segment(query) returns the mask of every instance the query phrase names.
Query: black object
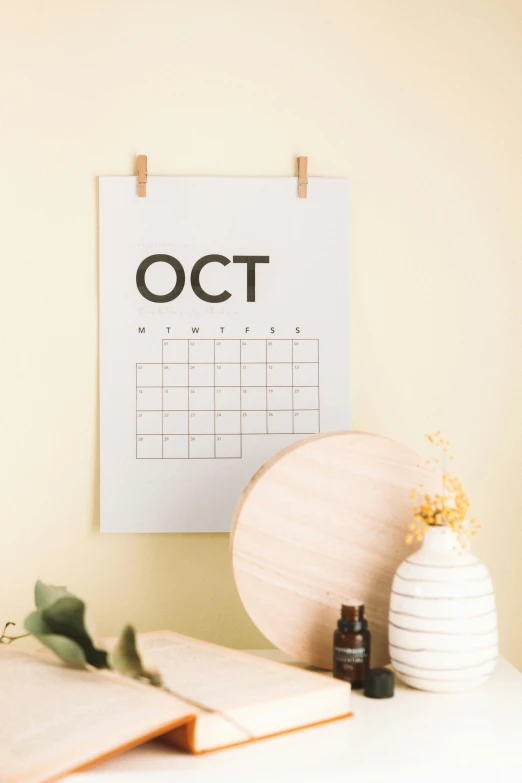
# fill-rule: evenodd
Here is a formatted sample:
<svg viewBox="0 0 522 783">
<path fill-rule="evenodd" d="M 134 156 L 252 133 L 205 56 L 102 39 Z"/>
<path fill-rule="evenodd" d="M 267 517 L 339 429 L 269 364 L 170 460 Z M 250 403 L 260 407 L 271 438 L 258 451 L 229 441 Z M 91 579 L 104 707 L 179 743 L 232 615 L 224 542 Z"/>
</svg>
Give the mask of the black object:
<svg viewBox="0 0 522 783">
<path fill-rule="evenodd" d="M 391 698 L 394 694 L 394 684 L 395 680 L 393 672 L 385 667 L 370 669 L 367 673 L 365 680 L 364 691 L 365 696 L 377 699 Z"/>
</svg>

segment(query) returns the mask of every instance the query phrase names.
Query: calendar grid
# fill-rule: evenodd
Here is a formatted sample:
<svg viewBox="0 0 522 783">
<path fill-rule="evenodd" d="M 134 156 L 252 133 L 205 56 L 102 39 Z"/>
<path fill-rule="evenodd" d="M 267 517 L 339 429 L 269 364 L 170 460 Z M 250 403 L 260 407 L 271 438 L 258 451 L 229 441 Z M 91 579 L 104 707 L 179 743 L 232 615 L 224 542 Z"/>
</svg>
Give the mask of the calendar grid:
<svg viewBox="0 0 522 783">
<path fill-rule="evenodd" d="M 164 371 L 163 352 L 164 348 L 162 340 L 161 357 L 161 362 L 162 360 L 161 369 L 162 386 L 161 401 L 161 438 L 162 460 L 164 457 L 164 450 L 165 428 L 165 414 L 164 407 L 165 403 L 164 400 L 163 389 L 165 384 Z"/>
<path fill-rule="evenodd" d="M 240 358 L 239 367 L 239 423 L 241 458 L 242 456 L 243 427 L 242 418 L 242 375 L 241 352 L 241 342 L 239 346 L 240 350 L 239 360 Z"/>
<path fill-rule="evenodd" d="M 213 377 L 214 391 L 213 395 L 214 407 L 214 430 L 215 434 L 213 446 L 213 457 L 216 458 L 216 441 L 217 435 L 215 431 L 216 429 L 216 395 L 215 391 L 216 383 L 215 384 L 216 378 L 216 364 L 215 360 L 216 348 L 216 340 L 214 339 L 213 347 L 214 355 Z"/>
<path fill-rule="evenodd" d="M 186 363 L 187 387 L 187 403 L 186 401 L 187 409 L 186 415 L 187 425 L 187 458 L 190 458 L 190 428 L 189 424 L 190 420 L 190 393 L 189 378 L 190 366 L 189 345 L 187 341 Z"/>
<path fill-rule="evenodd" d="M 321 432 L 321 405 L 320 403 L 321 399 L 319 385 L 319 373 L 317 376 L 317 432 Z M 317 342 L 317 367 L 319 367 L 319 339 Z"/>
<path fill-rule="evenodd" d="M 291 362 L 292 384 L 292 430 L 295 435 L 295 421 L 294 398 L 295 393 L 294 380 L 294 342 L 292 339 L 291 346 Z"/>
<path fill-rule="evenodd" d="M 161 362 L 142 362 L 136 364 L 136 459 L 235 459 L 243 457 L 244 438 L 274 435 L 304 435 L 320 432 L 319 377 L 319 340 L 307 338 L 170 338 L 162 339 Z"/>
<path fill-rule="evenodd" d="M 265 422 L 266 432 L 268 435 L 269 428 L 269 424 L 268 420 L 269 416 L 269 408 L 268 393 L 269 395 L 268 388 L 268 380 L 266 377 L 265 393 L 265 397 L 266 413 Z M 266 363 L 267 371 L 268 373 L 268 360 Z"/>
</svg>

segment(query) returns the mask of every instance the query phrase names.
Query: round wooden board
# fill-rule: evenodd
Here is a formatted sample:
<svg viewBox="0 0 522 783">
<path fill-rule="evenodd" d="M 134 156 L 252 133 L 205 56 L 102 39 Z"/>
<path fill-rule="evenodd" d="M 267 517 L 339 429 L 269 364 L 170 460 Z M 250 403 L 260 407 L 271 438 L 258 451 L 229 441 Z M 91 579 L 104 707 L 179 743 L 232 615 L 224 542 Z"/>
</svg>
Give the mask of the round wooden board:
<svg viewBox="0 0 522 783">
<path fill-rule="evenodd" d="M 387 622 L 391 584 L 395 569 L 413 548 L 405 545 L 404 539 L 411 516 L 410 492 L 413 487 L 423 484 L 427 492 L 440 491 L 440 472 L 425 466 L 423 458 L 407 447 L 378 436 L 355 431 L 323 434 L 299 441 L 275 455 L 254 476 L 243 493 L 235 510 L 231 534 L 231 548 L 234 577 L 242 602 L 255 625 L 276 646 L 296 659 L 320 668 L 332 669 L 332 638 L 343 599 L 358 598 L 364 601 L 372 637 L 371 666 L 388 664 Z"/>
</svg>

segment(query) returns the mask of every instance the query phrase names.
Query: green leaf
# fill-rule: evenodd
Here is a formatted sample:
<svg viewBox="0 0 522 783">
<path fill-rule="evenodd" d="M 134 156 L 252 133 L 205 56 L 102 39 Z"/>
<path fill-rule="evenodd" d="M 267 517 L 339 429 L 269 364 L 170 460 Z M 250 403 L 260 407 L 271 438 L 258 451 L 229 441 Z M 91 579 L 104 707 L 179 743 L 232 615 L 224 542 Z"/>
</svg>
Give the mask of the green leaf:
<svg viewBox="0 0 522 783">
<path fill-rule="evenodd" d="M 35 636 L 40 642 L 54 653 L 65 663 L 76 668 L 84 668 L 86 664 L 86 659 L 82 648 L 75 642 L 68 638 L 51 633 L 49 627 L 44 621 L 41 610 L 36 610 L 25 619 L 24 626 L 27 631 Z"/>
<path fill-rule="evenodd" d="M 74 597 L 72 593 L 69 592 L 65 586 L 48 585 L 37 579 L 35 586 L 35 604 L 37 609 L 43 609 L 53 604 L 54 602 L 63 597 L 68 596 Z"/>
<path fill-rule="evenodd" d="M 87 663 L 97 668 L 108 668 L 106 652 L 95 647 L 85 627 L 84 621 L 85 613 L 85 604 L 79 599 L 71 595 L 67 595 L 58 599 L 52 604 L 41 610 L 44 623 L 52 634 L 63 636 L 76 643 L 83 651 Z"/>
<path fill-rule="evenodd" d="M 123 629 L 114 648 L 109 655 L 109 664 L 111 668 L 123 675 L 139 679 L 145 679 L 155 686 L 161 686 L 162 682 L 161 677 L 157 671 L 150 669 L 146 669 L 143 664 L 137 648 L 135 629 L 131 626 L 127 624 Z"/>
<path fill-rule="evenodd" d="M 126 676 L 137 677 L 141 676 L 143 669 L 141 659 L 136 646 L 136 637 L 135 632 L 132 626 L 127 625 L 122 630 L 116 644 L 109 655 L 109 661 L 111 668 Z"/>
</svg>

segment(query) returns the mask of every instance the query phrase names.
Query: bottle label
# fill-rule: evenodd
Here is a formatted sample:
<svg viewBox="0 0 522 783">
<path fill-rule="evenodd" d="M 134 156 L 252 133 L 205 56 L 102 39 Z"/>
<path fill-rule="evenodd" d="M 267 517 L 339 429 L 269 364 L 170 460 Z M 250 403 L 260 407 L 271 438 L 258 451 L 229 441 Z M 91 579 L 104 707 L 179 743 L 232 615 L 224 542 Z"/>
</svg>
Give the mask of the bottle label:
<svg viewBox="0 0 522 783">
<path fill-rule="evenodd" d="M 336 663 L 339 665 L 347 665 L 364 664 L 368 656 L 366 649 L 364 647 L 354 648 L 338 647 L 334 647 Z"/>
</svg>

